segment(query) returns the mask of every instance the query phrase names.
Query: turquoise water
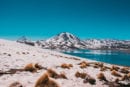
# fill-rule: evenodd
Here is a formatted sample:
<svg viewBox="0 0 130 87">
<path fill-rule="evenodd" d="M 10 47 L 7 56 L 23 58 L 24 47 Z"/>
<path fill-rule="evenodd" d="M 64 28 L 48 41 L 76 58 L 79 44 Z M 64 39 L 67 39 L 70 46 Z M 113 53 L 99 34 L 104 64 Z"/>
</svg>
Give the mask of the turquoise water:
<svg viewBox="0 0 130 87">
<path fill-rule="evenodd" d="M 77 51 L 72 51 L 66 52 L 64 53 L 68 54 L 81 57 L 94 60 L 108 63 L 113 64 L 126 66 L 130 66 L 130 54 L 123 52 L 116 51 L 106 50 L 79 50 Z"/>
</svg>

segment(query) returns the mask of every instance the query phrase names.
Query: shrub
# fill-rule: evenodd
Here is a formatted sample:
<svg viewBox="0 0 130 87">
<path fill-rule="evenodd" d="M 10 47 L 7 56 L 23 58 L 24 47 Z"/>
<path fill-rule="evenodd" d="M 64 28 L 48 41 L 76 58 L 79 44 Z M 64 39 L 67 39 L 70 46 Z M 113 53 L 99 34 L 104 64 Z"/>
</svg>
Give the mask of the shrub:
<svg viewBox="0 0 130 87">
<path fill-rule="evenodd" d="M 80 62 L 78 65 L 85 64 L 87 64 L 87 62 L 85 61 Z"/>
<path fill-rule="evenodd" d="M 49 78 L 48 74 L 46 73 L 42 75 L 37 81 L 35 85 L 35 87 L 60 87 L 57 82 Z"/>
<path fill-rule="evenodd" d="M 85 73 L 81 73 L 77 71 L 75 74 L 75 75 L 78 79 L 79 77 L 83 79 L 86 79 L 84 78 L 88 75 Z"/>
<path fill-rule="evenodd" d="M 88 66 L 86 64 L 82 64 L 81 63 L 80 68 L 86 68 Z"/>
<path fill-rule="evenodd" d="M 80 68 L 85 68 L 90 65 L 85 61 L 83 61 L 77 65 L 80 65 Z"/>
<path fill-rule="evenodd" d="M 72 64 L 68 64 L 69 67 L 73 67 L 73 65 Z"/>
<path fill-rule="evenodd" d="M 74 66 L 72 64 L 68 64 L 64 63 L 60 66 L 63 68 L 71 69 L 69 68 Z"/>
<path fill-rule="evenodd" d="M 99 66 L 97 65 L 92 66 L 95 68 L 99 68 Z"/>
<path fill-rule="evenodd" d="M 64 74 L 66 73 L 61 73 L 59 76 L 59 78 L 67 79 L 66 75 Z"/>
<path fill-rule="evenodd" d="M 120 69 L 120 72 L 123 73 L 128 74 L 129 72 L 128 68 L 124 67 Z"/>
<path fill-rule="evenodd" d="M 107 70 L 107 67 L 104 66 L 100 68 L 100 71 L 104 71 Z"/>
<path fill-rule="evenodd" d="M 121 79 L 122 81 L 127 80 L 129 80 L 129 77 L 126 75 L 122 76 Z"/>
<path fill-rule="evenodd" d="M 122 77 L 122 75 L 115 70 L 114 69 L 111 73 L 113 76 Z"/>
<path fill-rule="evenodd" d="M 77 65 L 79 65 L 86 64 L 84 65 L 89 66 L 89 63 L 85 62 L 87 61 L 82 61 L 82 62 Z"/>
<path fill-rule="evenodd" d="M 117 66 L 113 65 L 111 68 L 111 71 L 116 70 L 114 71 L 118 71 L 120 68 Z"/>
<path fill-rule="evenodd" d="M 98 79 L 102 81 L 103 79 L 103 81 L 107 81 L 107 80 L 104 74 L 103 73 L 99 73 L 97 76 Z"/>
<path fill-rule="evenodd" d="M 57 72 L 51 69 L 48 69 L 47 72 L 50 78 L 51 77 L 56 79 L 59 78 L 67 79 L 66 75 L 65 74 L 65 73 L 58 74 Z"/>
<path fill-rule="evenodd" d="M 104 63 L 103 63 L 98 62 L 94 64 L 97 65 L 99 67 L 103 67 L 104 65 Z"/>
<path fill-rule="evenodd" d="M 58 78 L 59 76 L 57 72 L 51 69 L 48 69 L 47 72 L 50 77 L 54 78 Z"/>
<path fill-rule="evenodd" d="M 89 75 L 87 75 L 83 82 L 85 83 L 89 83 L 88 82 L 93 85 L 95 84 L 96 80 L 92 77 Z"/>
<path fill-rule="evenodd" d="M 24 68 L 25 71 L 35 72 L 40 69 L 42 69 L 42 66 L 41 66 L 36 63 L 29 63 L 31 64 L 27 64 Z"/>
</svg>

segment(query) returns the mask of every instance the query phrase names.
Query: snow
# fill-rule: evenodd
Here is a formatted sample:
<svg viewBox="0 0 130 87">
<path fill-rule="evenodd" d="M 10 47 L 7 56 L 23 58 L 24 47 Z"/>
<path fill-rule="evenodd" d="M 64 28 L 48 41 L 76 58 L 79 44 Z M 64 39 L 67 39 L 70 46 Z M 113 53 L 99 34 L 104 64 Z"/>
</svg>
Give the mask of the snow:
<svg viewBox="0 0 130 87">
<path fill-rule="evenodd" d="M 107 85 L 103 85 L 103 82 L 98 80 L 96 75 L 101 72 L 98 68 L 88 67 L 84 69 L 81 69 L 78 64 L 79 63 L 82 61 L 92 62 L 96 62 L 94 61 L 77 57 L 68 55 L 54 51 L 46 50 L 48 49 L 43 49 L 36 47 L 31 46 L 15 42 L 16 41 L 11 41 L 0 39 L 0 71 L 6 71 L 10 69 L 20 69 L 24 67 L 26 65 L 30 63 L 37 63 L 45 67 L 54 69 L 55 70 L 59 73 L 61 72 L 65 72 L 65 73 L 68 78 L 69 79 L 55 79 L 60 85 L 62 87 L 108 87 Z M 20 83 L 26 87 L 34 87 L 36 81 L 42 74 L 46 72 L 47 71 L 42 69 L 35 73 L 27 72 L 16 72 L 16 73 L 11 75 L 9 74 L 4 75 L 0 76 L 0 87 L 7 87 L 12 83 L 16 81 L 20 82 Z M 78 71 L 87 73 L 96 79 L 96 84 L 94 85 L 92 85 L 88 83 L 83 83 L 83 79 L 75 77 L 75 73 Z M 111 75 L 110 71 L 105 71 L 103 72 L 109 81 L 111 81 L 115 79 L 116 78 Z M 64 69 L 60 67 L 56 67 L 59 66 L 64 63 L 71 64 L 73 64 L 73 67 L 70 69 Z M 112 65 L 106 64 L 104 65 L 109 66 L 111 66 Z M 71 59 L 74 58 L 78 59 L 80 60 Z M 11 56 L 7 55 L 10 54 Z"/>
</svg>

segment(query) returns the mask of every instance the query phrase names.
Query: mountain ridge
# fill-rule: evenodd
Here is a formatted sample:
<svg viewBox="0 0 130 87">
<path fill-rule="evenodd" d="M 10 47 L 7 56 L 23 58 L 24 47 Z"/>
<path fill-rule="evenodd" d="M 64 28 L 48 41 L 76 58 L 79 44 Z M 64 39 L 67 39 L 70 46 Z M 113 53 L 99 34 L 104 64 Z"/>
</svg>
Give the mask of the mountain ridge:
<svg viewBox="0 0 130 87">
<path fill-rule="evenodd" d="M 17 42 L 24 43 L 30 45 L 36 46 L 47 49 L 62 50 L 68 50 L 83 49 L 130 49 L 130 41 L 128 40 L 123 40 L 107 39 L 89 39 L 83 40 L 76 36 L 70 33 L 66 32 L 62 32 L 62 33 L 56 35 L 48 39 L 44 40 L 38 40 L 34 42 L 29 40 L 28 41 L 27 37 L 25 41 L 25 36 L 23 40 L 21 39 L 22 40 L 17 40 Z"/>
</svg>

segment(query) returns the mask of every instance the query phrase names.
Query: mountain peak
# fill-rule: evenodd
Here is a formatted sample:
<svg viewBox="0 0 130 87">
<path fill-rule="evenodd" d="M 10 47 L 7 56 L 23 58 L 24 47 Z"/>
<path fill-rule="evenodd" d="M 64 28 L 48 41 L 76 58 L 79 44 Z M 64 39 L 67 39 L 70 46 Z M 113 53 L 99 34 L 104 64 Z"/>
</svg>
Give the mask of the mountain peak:
<svg viewBox="0 0 130 87">
<path fill-rule="evenodd" d="M 50 47 L 54 49 L 72 49 L 83 48 L 83 46 L 84 48 L 83 41 L 79 39 L 79 38 L 72 34 L 68 32 L 63 32 L 61 33 L 56 35 L 50 38 L 45 41 L 40 41 L 40 43 L 43 43 L 41 44 L 47 48 L 51 48 Z"/>
<path fill-rule="evenodd" d="M 68 35 L 74 36 L 74 35 L 68 32 L 63 32 L 61 33 L 60 33 L 56 36 Z"/>
<path fill-rule="evenodd" d="M 79 38 L 72 34 L 68 32 L 63 32 L 59 34 L 52 38 L 60 38 L 66 41 L 67 40 L 79 40 Z"/>
<path fill-rule="evenodd" d="M 62 32 L 58 34 L 68 34 L 66 33 L 72 34 L 68 32 Z"/>
</svg>

